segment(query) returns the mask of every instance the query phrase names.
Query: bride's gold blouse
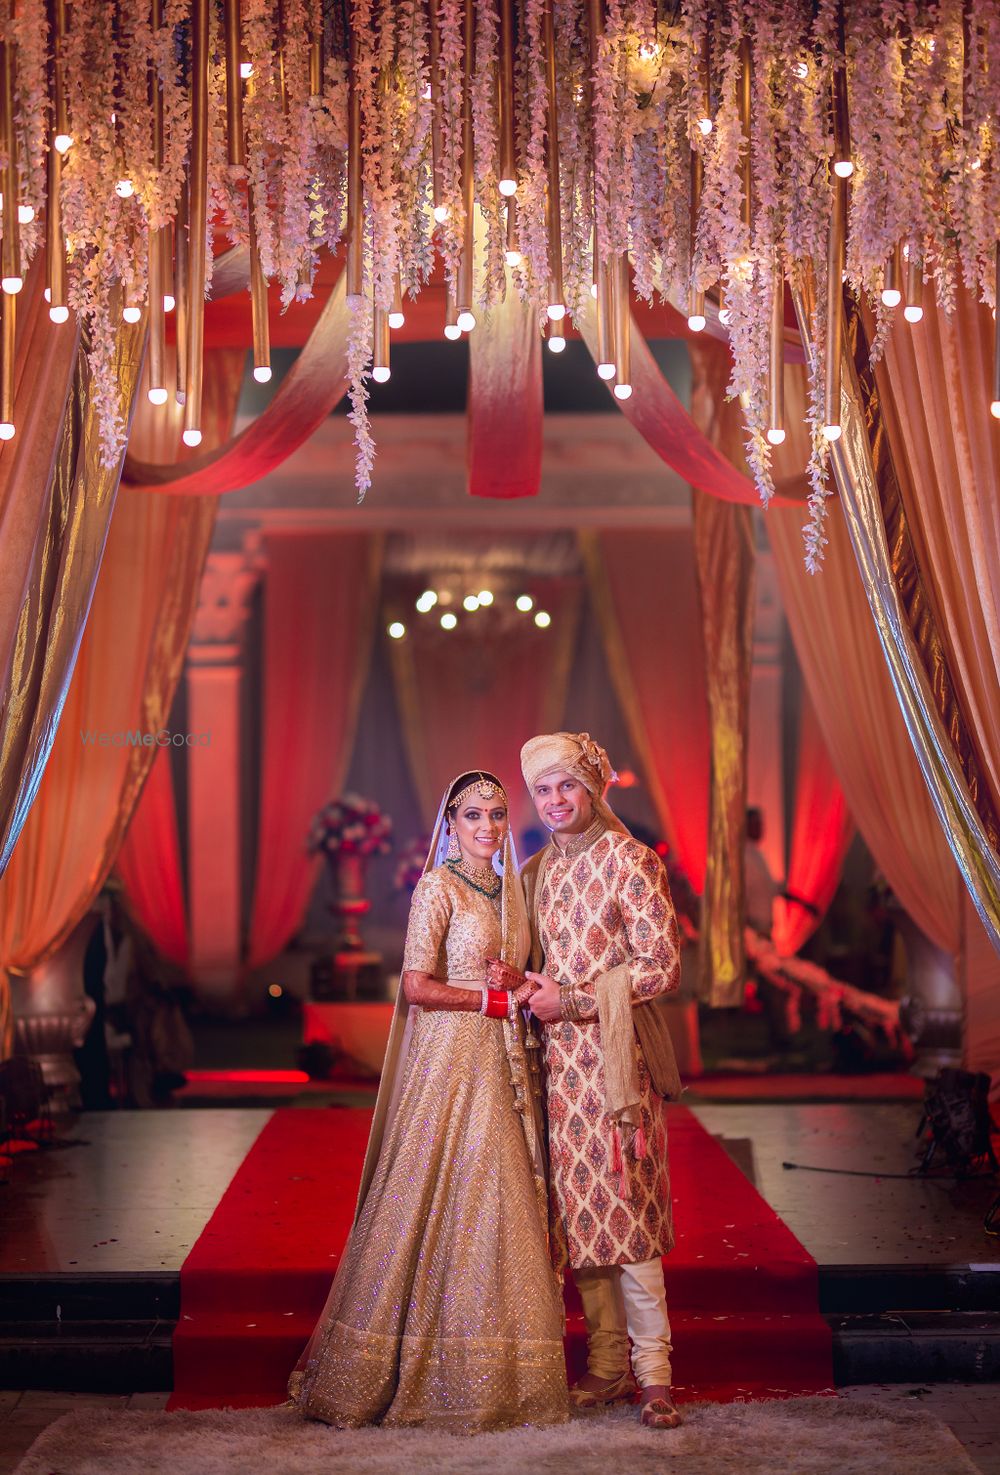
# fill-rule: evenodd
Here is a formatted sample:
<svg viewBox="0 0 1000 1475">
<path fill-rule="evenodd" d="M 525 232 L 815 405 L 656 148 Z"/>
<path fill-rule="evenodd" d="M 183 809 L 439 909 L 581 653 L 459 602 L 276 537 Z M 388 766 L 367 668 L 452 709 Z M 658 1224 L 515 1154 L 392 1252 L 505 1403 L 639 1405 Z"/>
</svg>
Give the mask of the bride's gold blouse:
<svg viewBox="0 0 1000 1475">
<path fill-rule="evenodd" d="M 500 955 L 501 945 L 500 901 L 490 899 L 444 865 L 424 875 L 413 892 L 403 964 L 404 971 L 418 971 L 443 981 L 484 981 L 487 958 Z"/>
</svg>

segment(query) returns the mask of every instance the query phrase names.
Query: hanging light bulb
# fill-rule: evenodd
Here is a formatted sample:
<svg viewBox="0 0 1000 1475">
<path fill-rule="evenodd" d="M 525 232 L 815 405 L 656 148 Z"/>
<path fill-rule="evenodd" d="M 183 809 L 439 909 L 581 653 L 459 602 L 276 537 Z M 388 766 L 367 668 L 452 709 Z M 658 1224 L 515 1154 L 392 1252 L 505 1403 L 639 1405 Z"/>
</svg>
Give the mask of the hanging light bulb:
<svg viewBox="0 0 1000 1475">
<path fill-rule="evenodd" d="M 523 613 L 529 612 L 534 606 L 534 601 L 532 596 L 525 594 L 518 596 L 515 602 L 516 609 Z"/>
<path fill-rule="evenodd" d="M 498 183 L 499 192 L 505 197 L 509 198 L 516 194 L 517 184 L 516 180 L 512 178 L 501 178 Z"/>
<path fill-rule="evenodd" d="M 451 341 L 458 341 L 461 337 L 461 330 L 457 323 L 446 323 L 444 330 L 444 336 Z"/>
<path fill-rule="evenodd" d="M 23 284 L 23 277 L 11 275 L 4 277 L 0 281 L 0 287 L 5 294 L 13 296 L 21 291 Z"/>
<path fill-rule="evenodd" d="M 565 349 L 566 343 L 565 337 L 560 333 L 548 333 L 546 341 L 549 350 L 554 353 L 560 353 Z"/>
<path fill-rule="evenodd" d="M 442 224 L 449 219 L 450 211 L 448 206 L 442 204 L 433 208 L 433 217 L 436 223 Z"/>
<path fill-rule="evenodd" d="M 520 251 L 512 248 L 505 251 L 505 262 L 508 267 L 516 267 L 520 265 L 522 260 L 522 255 Z"/>
<path fill-rule="evenodd" d="M 476 595 L 470 594 L 463 599 L 463 606 L 466 611 L 470 612 L 474 612 L 479 609 L 480 601 Z"/>
<path fill-rule="evenodd" d="M 623 383 L 619 383 L 614 386 L 614 393 L 615 397 L 621 400 L 626 400 L 632 396 L 633 390 L 631 384 Z"/>
<path fill-rule="evenodd" d="M 419 612 L 424 613 L 429 612 L 438 602 L 438 596 L 435 590 L 425 590 L 419 597 L 416 602 L 416 607 Z"/>
<path fill-rule="evenodd" d="M 253 64 L 249 61 L 245 61 L 240 63 L 240 76 L 243 81 L 250 80 L 254 74 Z"/>
<path fill-rule="evenodd" d="M 565 317 L 566 311 L 565 305 L 561 303 L 551 303 L 546 307 L 547 316 L 554 322 L 559 322 Z"/>
<path fill-rule="evenodd" d="M 189 447 L 196 447 L 201 444 L 202 437 L 202 433 L 200 429 L 194 428 L 188 428 L 183 431 L 182 436 L 183 443 Z"/>
<path fill-rule="evenodd" d="M 158 406 L 166 403 L 168 398 L 168 390 L 163 386 L 150 388 L 147 392 L 148 401 L 155 406 Z"/>
<path fill-rule="evenodd" d="M 175 297 L 171 294 L 164 294 L 163 303 L 164 312 L 167 313 L 174 311 L 176 304 Z"/>
<path fill-rule="evenodd" d="M 15 426 L 11 423 L 3 421 L 0 425 L 0 441 L 8 441 L 12 439 L 16 433 Z"/>
<path fill-rule="evenodd" d="M 390 637 L 395 640 L 402 639 L 406 633 L 406 627 L 401 621 L 393 621 L 387 628 L 387 632 Z"/>
<path fill-rule="evenodd" d="M 707 136 L 712 132 L 713 126 L 713 122 L 711 118 L 706 116 L 699 119 L 697 125 L 703 136 Z"/>
<path fill-rule="evenodd" d="M 842 425 L 832 423 L 822 426 L 822 434 L 824 438 L 831 442 L 839 439 L 842 433 Z"/>
<path fill-rule="evenodd" d="M 777 427 L 770 427 L 766 433 L 766 437 L 769 443 L 773 446 L 778 446 L 784 443 L 786 436 L 786 432 L 783 428 Z"/>
<path fill-rule="evenodd" d="M 19 204 L 18 209 L 18 215 L 19 223 L 24 224 L 31 223 L 35 217 L 35 212 L 33 206 L 26 204 Z"/>
<path fill-rule="evenodd" d="M 460 332 L 470 333 L 476 326 L 476 319 L 473 313 L 470 309 L 465 309 L 457 315 L 457 326 Z"/>
<path fill-rule="evenodd" d="M 480 590 L 477 597 L 480 606 L 488 607 L 492 605 L 494 601 L 494 595 L 492 591 L 488 589 Z"/>
<path fill-rule="evenodd" d="M 57 305 L 49 307 L 49 317 L 51 322 L 58 325 L 64 323 L 68 320 L 69 312 L 68 306 L 64 305 Z"/>
<path fill-rule="evenodd" d="M 608 381 L 614 378 L 616 373 L 616 365 L 613 363 L 599 363 L 597 366 L 597 374 L 603 380 Z"/>
<path fill-rule="evenodd" d="M 134 186 L 131 180 L 127 178 L 119 178 L 115 186 L 115 191 L 118 196 L 123 199 L 130 198 L 134 193 Z"/>
<path fill-rule="evenodd" d="M 405 320 L 400 276 L 397 271 L 395 278 L 393 300 L 387 318 L 389 329 L 398 330 L 404 326 Z"/>
<path fill-rule="evenodd" d="M 548 628 L 551 624 L 551 616 L 547 611 L 539 610 L 534 617 L 534 622 L 537 627 L 542 628 Z"/>
<path fill-rule="evenodd" d="M 447 630 L 454 629 L 457 625 L 458 621 L 456 615 L 449 611 L 445 611 L 440 618 L 440 623 L 441 627 Z"/>
<path fill-rule="evenodd" d="M 689 329 L 693 332 L 698 333 L 703 331 L 706 326 L 706 317 L 701 313 L 693 313 L 688 316 L 687 322 Z"/>
<path fill-rule="evenodd" d="M 853 162 L 849 159 L 839 159 L 834 162 L 833 167 L 834 172 L 839 178 L 846 179 L 851 177 L 854 171 L 854 167 Z"/>
<path fill-rule="evenodd" d="M 123 320 L 127 323 L 131 324 L 135 324 L 139 322 L 141 318 L 141 308 L 133 303 L 124 307 L 122 311 Z"/>
<path fill-rule="evenodd" d="M 272 379 L 272 369 L 270 365 L 263 364 L 254 366 L 252 373 L 255 381 L 262 384 L 267 383 Z"/>
</svg>

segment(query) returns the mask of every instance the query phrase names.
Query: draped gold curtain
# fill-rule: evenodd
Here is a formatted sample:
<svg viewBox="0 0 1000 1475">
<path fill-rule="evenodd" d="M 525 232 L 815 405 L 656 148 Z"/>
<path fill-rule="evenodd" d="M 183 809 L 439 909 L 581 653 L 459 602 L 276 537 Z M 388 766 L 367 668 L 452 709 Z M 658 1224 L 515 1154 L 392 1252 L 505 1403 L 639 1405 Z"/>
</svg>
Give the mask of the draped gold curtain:
<svg viewBox="0 0 1000 1475">
<path fill-rule="evenodd" d="M 153 735 L 164 730 L 183 661 L 203 565 L 214 522 L 214 505 L 201 499 L 169 499 L 146 493 L 123 493 L 115 512 L 95 595 L 51 756 L 0 889 L 0 963 L 27 972 L 55 953 L 86 913 L 113 864 L 157 748 Z"/>
<path fill-rule="evenodd" d="M 952 737 L 935 682 L 945 679 L 952 690 L 957 686 L 938 636 L 938 656 L 932 669 L 924 665 L 928 642 L 922 642 L 909 621 L 917 606 L 906 598 L 899 571 L 905 563 L 907 579 L 918 574 L 913 553 L 891 541 L 903 526 L 898 514 L 903 481 L 898 477 L 886 418 L 868 363 L 868 349 L 859 319 L 852 314 L 850 344 L 844 351 L 844 387 L 841 410 L 843 435 L 831 445 L 831 462 L 847 529 L 877 634 L 916 757 L 948 842 L 980 916 L 995 945 L 1000 945 L 1000 858 L 990 842 L 990 825 L 974 796 L 960 747 Z M 807 353 L 813 354 L 808 294 L 795 290 L 796 309 Z M 924 602 L 921 618 L 933 618 L 933 608 Z"/>
<path fill-rule="evenodd" d="M 750 507 L 727 503 L 694 488 L 692 492 L 693 523 L 710 726 L 710 773 L 707 865 L 701 906 L 699 985 L 701 996 L 716 1008 L 742 1005 L 746 966 L 744 938 L 745 906 L 744 850 L 746 833 L 747 773 L 750 685 L 753 656 L 755 550 Z M 734 466 L 743 467 L 740 443 L 720 433 L 730 422 L 719 418 L 730 370 L 729 355 L 714 345 L 692 344 L 690 350 L 693 368 L 692 418 Z"/>
<path fill-rule="evenodd" d="M 933 623 L 939 633 L 953 694 L 950 705 L 938 672 L 933 675 L 935 694 L 966 775 L 971 794 L 995 850 L 998 846 L 997 815 L 1000 810 L 1000 432 L 987 407 L 992 397 L 992 366 L 995 326 L 989 309 L 965 289 L 958 291 L 955 313 L 946 317 L 931 294 L 918 329 L 892 332 L 875 376 L 914 553 Z M 911 629 L 925 623 L 921 609 L 910 609 Z"/>
<path fill-rule="evenodd" d="M 953 862 L 920 771 L 881 650 L 838 500 L 829 505 L 825 564 L 820 575 L 810 575 L 803 564 L 802 513 L 794 509 L 770 509 L 765 526 L 775 558 L 784 608 L 816 717 L 855 822 L 875 860 L 906 911 L 938 946 L 954 954 L 959 946 L 958 881 Z"/>
<path fill-rule="evenodd" d="M 715 1007 L 738 1007 L 743 1001 L 746 966 L 744 939 L 745 903 L 744 850 L 746 832 L 747 756 L 750 683 L 753 651 L 754 565 L 753 529 L 750 508 L 730 505 L 696 490 L 692 492 L 694 532 L 705 653 L 710 733 L 709 829 L 706 874 L 701 906 L 699 987 L 702 998 Z"/>
<path fill-rule="evenodd" d="M 26 398 L 20 433 L 25 435 L 0 480 L 2 552 L 8 598 L 0 684 L 0 875 L 6 870 L 38 790 L 53 744 L 95 588 L 122 466 L 104 466 L 96 413 L 91 400 L 86 360 L 70 329 L 66 347 L 72 350 L 72 377 L 62 348 L 53 345 L 37 307 L 19 351 L 20 384 Z M 6 1055 L 12 1039 L 7 964 L 16 953 L 20 958 L 21 913 L 11 907 L 5 896 L 0 902 L 0 1051 Z M 122 325 L 115 344 L 115 365 L 124 419 L 129 418 L 141 360 L 143 330 Z M 52 382 L 38 376 L 46 364 L 54 370 Z M 31 291 L 41 297 L 40 282 Z"/>
<path fill-rule="evenodd" d="M 217 504 L 212 498 L 166 498 L 152 493 L 122 490 L 117 498 L 76 663 L 47 764 L 0 887 L 0 966 L 27 972 L 54 954 L 88 911 L 115 860 L 156 752 L 155 734 L 164 730 L 182 667 Z M 213 374 L 209 435 L 231 427 L 242 374 L 243 354 Z M 92 497 L 110 474 L 99 466 L 99 447 L 93 433 L 78 460 L 78 479 Z M 169 411 L 163 424 L 150 415 L 144 396 L 131 431 L 141 442 L 170 441 Z M 135 386 L 140 361 L 137 351 L 123 361 L 123 393 Z M 71 609 L 73 590 L 61 594 Z"/>
</svg>

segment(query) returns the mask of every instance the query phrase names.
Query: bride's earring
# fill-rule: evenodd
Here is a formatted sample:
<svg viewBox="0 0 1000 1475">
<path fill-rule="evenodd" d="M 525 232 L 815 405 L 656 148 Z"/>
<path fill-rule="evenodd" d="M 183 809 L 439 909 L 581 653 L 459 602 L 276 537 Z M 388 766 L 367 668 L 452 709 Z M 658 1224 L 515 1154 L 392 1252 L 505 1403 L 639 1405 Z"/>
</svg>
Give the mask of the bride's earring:
<svg viewBox="0 0 1000 1475">
<path fill-rule="evenodd" d="M 452 860 L 456 860 L 460 859 L 461 853 L 457 833 L 454 829 L 449 829 L 449 841 L 445 859 Z"/>
</svg>

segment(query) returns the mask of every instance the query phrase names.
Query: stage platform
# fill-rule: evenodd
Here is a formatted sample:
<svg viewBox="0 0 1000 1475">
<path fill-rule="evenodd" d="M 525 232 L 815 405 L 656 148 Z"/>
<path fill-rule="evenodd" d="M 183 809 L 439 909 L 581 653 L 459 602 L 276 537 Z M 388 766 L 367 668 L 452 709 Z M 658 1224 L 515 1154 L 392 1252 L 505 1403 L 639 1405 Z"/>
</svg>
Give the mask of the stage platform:
<svg viewBox="0 0 1000 1475">
<path fill-rule="evenodd" d="M 10 1182 L 0 1189 L 0 1386 L 134 1391 L 172 1387 L 171 1339 L 180 1315 L 180 1269 L 272 1114 L 269 1109 L 195 1108 L 167 1112 L 88 1114 L 53 1149 L 17 1155 Z M 820 1310 L 832 1329 L 836 1383 L 954 1380 L 981 1381 L 1000 1378 L 1000 1242 L 984 1233 L 983 1218 L 997 1191 L 995 1183 L 912 1180 L 918 1103 L 691 1103 L 692 1112 L 817 1263 Z"/>
</svg>

